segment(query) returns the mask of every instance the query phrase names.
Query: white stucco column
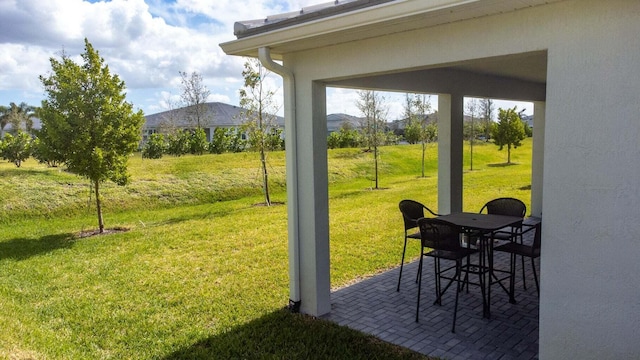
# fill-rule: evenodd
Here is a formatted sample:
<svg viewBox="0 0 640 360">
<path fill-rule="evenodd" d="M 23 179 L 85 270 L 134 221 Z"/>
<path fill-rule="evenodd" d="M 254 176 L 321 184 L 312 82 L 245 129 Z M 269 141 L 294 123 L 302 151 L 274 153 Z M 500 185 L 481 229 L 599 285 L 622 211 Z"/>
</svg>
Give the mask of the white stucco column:
<svg viewBox="0 0 640 360">
<path fill-rule="evenodd" d="M 534 102 L 533 142 L 532 161 L 531 196 L 530 214 L 533 216 L 542 217 L 542 203 L 543 181 L 544 150 L 545 128 L 545 124 L 546 102 Z"/>
<path fill-rule="evenodd" d="M 290 237 L 297 235 L 298 239 L 290 239 L 298 244 L 299 272 L 300 312 L 316 316 L 330 312 L 330 273 L 329 242 L 328 192 L 327 143 L 326 110 L 326 97 L 324 85 L 296 78 L 296 124 L 294 133 L 287 133 L 287 136 L 295 136 L 296 149 L 287 149 L 287 172 L 293 172 L 297 175 L 296 188 L 288 187 L 288 192 L 296 191 L 296 196 L 289 196 L 289 221 L 296 221 L 289 226 Z M 296 152 L 295 162 L 289 155 Z"/>
<path fill-rule="evenodd" d="M 455 94 L 438 94 L 438 213 L 445 214 L 458 211 L 462 211 L 462 186 L 463 164 L 463 96 Z"/>
</svg>

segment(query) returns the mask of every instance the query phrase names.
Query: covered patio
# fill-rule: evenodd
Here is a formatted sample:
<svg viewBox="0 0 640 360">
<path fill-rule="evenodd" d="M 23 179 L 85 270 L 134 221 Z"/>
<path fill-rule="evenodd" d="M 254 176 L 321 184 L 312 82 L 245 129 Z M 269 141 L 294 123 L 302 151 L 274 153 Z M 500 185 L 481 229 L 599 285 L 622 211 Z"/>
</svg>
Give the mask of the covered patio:
<svg viewBox="0 0 640 360">
<path fill-rule="evenodd" d="M 460 293 L 456 333 L 451 333 L 454 294 L 452 288 L 444 294 L 442 306 L 433 305 L 435 294 L 432 258 L 425 258 L 421 307 L 419 323 L 415 321 L 417 287 L 415 279 L 418 261 L 405 265 L 400 292 L 396 291 L 399 268 L 392 269 L 343 288 L 333 290 L 331 296 L 331 312 L 322 317 L 337 323 L 375 336 L 385 341 L 402 346 L 426 355 L 450 359 L 538 359 L 539 302 L 529 261 L 526 262 L 526 278 L 527 290 L 524 290 L 519 265 L 516 280 L 516 294 L 517 304 L 510 304 L 506 293 L 495 284 L 493 288 L 492 309 L 491 319 L 482 318 L 482 300 L 479 289 L 474 286 Z M 505 253 L 496 256 L 496 267 L 508 268 L 509 260 Z"/>
<path fill-rule="evenodd" d="M 606 2 L 595 0 L 341 0 L 255 21 L 237 23 L 235 35 L 237 39 L 220 45 L 228 55 L 259 57 L 264 65 L 284 77 L 285 132 L 287 166 L 290 302 L 306 314 L 332 316 L 340 311 L 341 292 L 331 292 L 326 113 L 326 88 L 330 86 L 438 94 L 438 212 L 442 214 L 464 210 L 462 204 L 463 98 L 469 96 L 534 102 L 534 128 L 530 215 L 543 217 L 539 338 L 539 358 L 637 358 L 640 352 L 637 316 L 628 316 L 639 312 L 640 264 L 640 227 L 638 207 L 640 200 L 640 125 L 639 117 L 640 64 L 640 2 L 633 0 Z M 397 300 L 414 298 L 408 282 Z M 451 338 L 443 342 L 453 348 L 464 339 Z M 477 333 L 490 331 L 479 322 Z M 470 349 L 479 348 L 466 341 Z"/>
</svg>

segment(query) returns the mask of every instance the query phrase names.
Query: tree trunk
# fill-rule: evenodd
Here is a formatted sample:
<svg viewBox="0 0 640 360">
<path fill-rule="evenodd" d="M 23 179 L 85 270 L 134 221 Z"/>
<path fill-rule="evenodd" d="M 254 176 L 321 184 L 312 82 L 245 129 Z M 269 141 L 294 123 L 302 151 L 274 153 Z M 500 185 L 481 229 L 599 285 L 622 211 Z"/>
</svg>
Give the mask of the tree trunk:
<svg viewBox="0 0 640 360">
<path fill-rule="evenodd" d="M 474 121 L 473 116 L 472 114 L 471 121 L 471 130 L 470 149 L 470 171 L 473 171 L 473 146 L 475 134 L 474 133 Z"/>
<path fill-rule="evenodd" d="M 374 144 L 374 153 L 375 171 L 375 189 L 378 189 L 378 149 L 377 144 Z"/>
<path fill-rule="evenodd" d="M 268 181 L 268 175 L 266 157 L 264 146 L 264 143 L 260 150 L 260 154 L 262 167 L 263 177 L 263 185 L 265 197 L 265 202 L 267 206 L 271 205 L 269 192 Z"/>
<path fill-rule="evenodd" d="M 425 159 L 426 147 L 426 143 L 423 139 L 422 144 L 422 178 L 426 177 L 425 176 Z"/>
<path fill-rule="evenodd" d="M 510 158 L 510 154 L 511 146 L 512 145 L 508 144 L 507 149 L 508 159 L 507 164 L 511 164 Z"/>
<path fill-rule="evenodd" d="M 98 218 L 99 228 L 99 233 L 103 233 L 104 231 L 104 225 L 102 213 L 101 208 L 101 201 L 99 193 L 99 181 L 94 181 L 94 186 L 96 202 Z"/>
</svg>

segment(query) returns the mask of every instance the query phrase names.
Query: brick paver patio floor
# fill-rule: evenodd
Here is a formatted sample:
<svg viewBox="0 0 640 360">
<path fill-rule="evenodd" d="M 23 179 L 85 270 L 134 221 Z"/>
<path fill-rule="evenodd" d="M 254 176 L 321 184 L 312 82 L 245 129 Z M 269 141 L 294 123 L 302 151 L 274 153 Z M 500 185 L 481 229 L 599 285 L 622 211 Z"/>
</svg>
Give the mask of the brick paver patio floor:
<svg viewBox="0 0 640 360">
<path fill-rule="evenodd" d="M 468 294 L 465 290 L 460 293 L 455 335 L 451 330 L 455 294 L 452 287 L 443 296 L 442 306 L 434 305 L 435 295 L 435 285 L 433 273 L 433 259 L 425 257 L 420 315 L 419 322 L 415 322 L 417 287 L 415 281 L 418 264 L 417 260 L 404 266 L 400 292 L 396 291 L 399 267 L 343 288 L 333 291 L 331 295 L 332 311 L 323 318 L 375 336 L 385 341 L 402 346 L 427 355 L 448 359 L 538 359 L 538 316 L 539 304 L 529 258 L 526 258 L 527 290 L 523 290 L 520 258 L 518 258 L 516 293 L 517 304 L 510 304 L 506 293 L 496 283 L 492 288 L 491 319 L 482 318 L 482 299 L 479 287 L 470 285 Z M 496 253 L 495 260 L 496 268 L 508 268 L 508 254 Z M 539 258 L 535 265 L 539 270 Z"/>
</svg>

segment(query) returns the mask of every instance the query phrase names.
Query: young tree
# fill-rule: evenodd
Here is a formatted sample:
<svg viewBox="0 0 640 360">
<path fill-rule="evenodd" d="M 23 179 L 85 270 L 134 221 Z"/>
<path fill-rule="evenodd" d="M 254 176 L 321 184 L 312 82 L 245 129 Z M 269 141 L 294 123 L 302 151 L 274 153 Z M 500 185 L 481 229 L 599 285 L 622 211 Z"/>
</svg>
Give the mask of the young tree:
<svg viewBox="0 0 640 360">
<path fill-rule="evenodd" d="M 189 122 L 193 124 L 196 129 L 200 129 L 207 126 L 211 123 L 213 115 L 209 111 L 206 103 L 209 96 L 210 92 L 204 84 L 202 75 L 201 75 L 196 72 L 192 72 L 189 76 L 186 72 L 180 71 L 182 92 L 181 98 L 187 114 Z"/>
<path fill-rule="evenodd" d="M 45 126 L 35 132 L 36 137 L 32 143 L 32 156 L 41 163 L 45 164 L 49 167 L 56 167 L 64 163 L 65 159 L 62 149 L 51 146 L 49 146 L 57 140 L 52 136 L 57 136 L 55 131 L 52 135 L 48 128 L 53 128 L 53 126 Z M 42 119 L 41 109 L 38 115 Z"/>
<path fill-rule="evenodd" d="M 480 99 L 479 104 L 479 110 L 481 118 L 481 124 L 484 130 L 484 134 L 483 135 L 487 140 L 490 139 L 493 120 L 493 115 L 495 111 L 495 106 L 492 99 L 488 98 L 483 98 L 485 99 Z"/>
<path fill-rule="evenodd" d="M 374 173 L 375 189 L 379 189 L 379 155 L 378 148 L 383 142 L 386 137 L 384 133 L 384 124 L 388 110 L 383 96 L 371 90 L 363 90 L 357 92 L 358 98 L 356 105 L 363 115 L 364 119 L 361 128 L 365 143 L 369 151 L 373 146 L 374 160 Z"/>
<path fill-rule="evenodd" d="M 499 146 L 499 150 L 502 150 L 506 145 L 507 149 L 507 164 L 511 163 L 510 157 L 511 147 L 516 148 L 521 145 L 520 141 L 526 137 L 524 129 L 524 125 L 519 115 L 516 111 L 516 107 L 505 110 L 500 108 L 499 110 L 498 123 L 493 125 L 492 136 L 495 144 Z"/>
<path fill-rule="evenodd" d="M 405 115 L 408 120 L 408 124 L 405 130 L 405 137 L 407 137 L 407 130 L 411 141 L 407 140 L 411 143 L 421 143 L 422 148 L 421 169 L 421 176 L 425 178 L 425 166 L 427 145 L 431 142 L 435 141 L 437 134 L 437 127 L 434 123 L 429 121 L 429 115 L 432 111 L 430 101 L 430 96 L 422 94 L 406 94 Z"/>
<path fill-rule="evenodd" d="M 0 145 L 0 157 L 13 163 L 19 168 L 24 161 L 30 157 L 31 153 L 31 144 L 32 140 L 30 135 L 20 130 L 18 130 L 14 135 L 10 134 L 6 134 Z"/>
<path fill-rule="evenodd" d="M 244 81 L 244 86 L 240 91 L 240 106 L 245 109 L 240 115 L 244 120 L 244 128 L 248 136 L 248 144 L 250 149 L 259 152 L 262 176 L 262 185 L 265 197 L 265 204 L 270 207 L 271 203 L 269 191 L 269 183 L 267 161 L 267 152 L 281 148 L 280 131 L 277 131 L 276 114 L 279 107 L 274 97 L 275 93 L 274 90 L 268 88 L 265 81 L 270 72 L 256 59 L 250 59 L 245 62 L 242 74 Z"/>
<path fill-rule="evenodd" d="M 47 97 L 43 102 L 40 114 L 42 125 L 48 135 L 40 140 L 61 153 L 68 170 L 90 180 L 95 194 L 99 233 L 104 232 L 100 191 L 100 184 L 108 179 L 119 185 L 124 185 L 128 182 L 127 163 L 128 157 L 136 150 L 140 140 L 141 129 L 144 119 L 142 111 L 134 112 L 132 104 L 125 101 L 125 84 L 116 74 L 112 75 L 104 60 L 85 38 L 85 51 L 81 56 L 84 64 L 76 64 L 67 54 L 62 54 L 61 59 L 50 58 L 52 72 L 46 76 L 41 75 L 40 79 L 44 86 Z"/>
<path fill-rule="evenodd" d="M 469 139 L 470 145 L 470 170 L 473 171 L 473 148 L 474 142 L 476 135 L 476 126 L 475 122 L 476 122 L 479 109 L 479 104 L 477 99 L 471 98 L 466 101 L 465 108 L 466 115 L 470 117 L 470 126 L 468 136 L 464 136 Z"/>
<path fill-rule="evenodd" d="M 180 130 L 181 130 L 180 124 L 180 120 L 178 115 L 180 112 L 175 110 L 181 106 L 177 102 L 173 100 L 171 96 L 169 96 L 163 100 L 166 111 L 163 114 L 159 123 L 158 130 L 161 133 L 166 136 L 169 135 L 174 134 Z"/>
</svg>

